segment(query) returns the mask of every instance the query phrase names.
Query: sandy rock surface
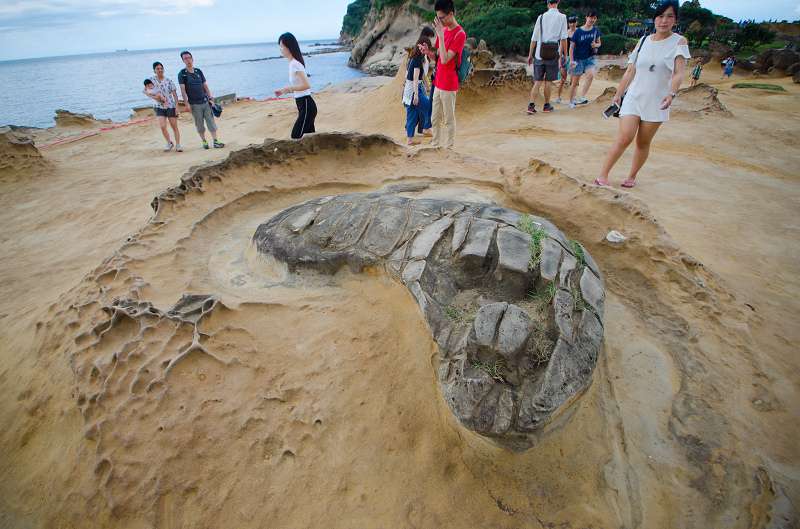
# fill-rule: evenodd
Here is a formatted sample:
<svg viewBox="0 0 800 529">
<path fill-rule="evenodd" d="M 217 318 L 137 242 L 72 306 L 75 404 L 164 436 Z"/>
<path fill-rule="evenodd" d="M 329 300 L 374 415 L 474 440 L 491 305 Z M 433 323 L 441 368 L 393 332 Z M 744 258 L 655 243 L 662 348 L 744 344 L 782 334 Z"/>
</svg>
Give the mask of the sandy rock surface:
<svg viewBox="0 0 800 529">
<path fill-rule="evenodd" d="M 613 82 L 596 78 L 586 106 L 531 116 L 525 113 L 530 86 L 513 75 L 485 74 L 480 84 L 468 83 L 458 95 L 456 152 L 403 145 L 405 111 L 399 100 L 402 78 L 367 93 L 317 95 L 317 131 L 388 135 L 398 142 L 356 140 L 340 149 L 313 148 L 313 139 L 285 140 L 297 115 L 292 100 L 235 103 L 218 122 L 225 149 L 202 151 L 188 116 L 180 117 L 185 153 L 162 153 L 163 139 L 154 121 L 99 132 L 99 124 L 74 120 L 33 134 L 46 166 L 0 174 L 0 527 L 204 527 L 270 525 L 285 527 L 751 527 L 796 525 L 800 493 L 800 460 L 797 448 L 800 286 L 798 198 L 800 88 L 788 79 L 776 79 L 788 92 L 729 88 L 741 75 L 718 85 L 721 72 L 709 64 L 701 80 L 715 85 L 679 94 L 671 121 L 660 128 L 636 187 L 630 191 L 593 186 L 618 124 L 601 116 L 607 101 L 594 102 Z M 521 455 L 495 447 L 459 425 L 440 394 L 436 369 L 439 350 L 411 293 L 386 273 L 342 270 L 325 281 L 311 275 L 291 288 L 252 248 L 253 232 L 270 215 L 303 201 L 334 194 L 378 191 L 396 184 L 417 184 L 402 196 L 488 203 L 548 219 L 591 252 L 605 287 L 605 339 L 591 386 L 564 426 Z M 247 156 L 246 146 L 266 142 L 274 152 L 269 163 Z M 151 199 L 181 184 L 188 193 L 174 193 L 154 215 Z M 628 174 L 630 150 L 610 175 L 615 186 Z M 612 229 L 628 238 L 617 245 L 604 239 Z"/>
</svg>

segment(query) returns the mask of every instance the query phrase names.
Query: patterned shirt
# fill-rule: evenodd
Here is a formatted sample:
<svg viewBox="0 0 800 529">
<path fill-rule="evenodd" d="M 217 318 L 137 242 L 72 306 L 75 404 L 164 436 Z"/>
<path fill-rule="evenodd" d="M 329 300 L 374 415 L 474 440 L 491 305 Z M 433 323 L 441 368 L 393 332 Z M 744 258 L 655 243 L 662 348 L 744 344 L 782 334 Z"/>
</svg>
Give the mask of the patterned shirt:
<svg viewBox="0 0 800 529">
<path fill-rule="evenodd" d="M 154 108 L 163 109 L 175 108 L 177 106 L 172 93 L 177 89 L 174 84 L 170 79 L 165 77 L 162 81 L 158 81 L 157 77 L 154 76 L 149 79 L 153 82 L 155 91 L 163 96 L 165 102 L 161 103 L 156 101 L 154 103 Z"/>
</svg>

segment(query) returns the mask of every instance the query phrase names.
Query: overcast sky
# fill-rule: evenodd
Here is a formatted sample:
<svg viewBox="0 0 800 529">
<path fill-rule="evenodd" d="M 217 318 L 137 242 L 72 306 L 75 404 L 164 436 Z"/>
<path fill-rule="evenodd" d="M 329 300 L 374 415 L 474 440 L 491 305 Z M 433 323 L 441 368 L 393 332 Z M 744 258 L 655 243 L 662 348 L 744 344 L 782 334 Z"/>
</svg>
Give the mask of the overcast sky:
<svg viewBox="0 0 800 529">
<path fill-rule="evenodd" d="M 301 40 L 329 39 L 338 37 L 349 0 L 9 0 L 0 0 L 0 60 L 113 51 L 119 49 L 135 50 L 225 44 L 275 42 L 282 32 L 291 31 Z M 733 19 L 773 19 L 800 20 L 800 0 L 769 0 L 762 2 L 751 0 L 701 0 L 702 6 Z"/>
<path fill-rule="evenodd" d="M 351 0 L 49 0 L 0 0 L 0 60 L 114 51 L 118 49 L 136 50 L 226 44 L 276 42 L 281 33 L 290 31 L 300 40 L 306 40 L 338 38 L 347 6 Z"/>
</svg>

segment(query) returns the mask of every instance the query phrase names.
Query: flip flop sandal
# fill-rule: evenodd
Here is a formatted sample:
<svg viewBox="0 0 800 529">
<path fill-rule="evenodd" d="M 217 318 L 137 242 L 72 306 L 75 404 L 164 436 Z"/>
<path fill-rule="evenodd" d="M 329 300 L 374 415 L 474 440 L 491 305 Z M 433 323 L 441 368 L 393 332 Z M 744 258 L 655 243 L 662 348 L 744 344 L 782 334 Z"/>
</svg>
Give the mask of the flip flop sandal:
<svg viewBox="0 0 800 529">
<path fill-rule="evenodd" d="M 597 179 L 595 181 L 596 186 L 597 185 L 603 187 L 613 187 L 610 183 Z"/>
<path fill-rule="evenodd" d="M 622 187 L 629 188 L 633 188 L 635 185 L 635 181 L 631 181 L 625 180 L 621 185 Z"/>
</svg>

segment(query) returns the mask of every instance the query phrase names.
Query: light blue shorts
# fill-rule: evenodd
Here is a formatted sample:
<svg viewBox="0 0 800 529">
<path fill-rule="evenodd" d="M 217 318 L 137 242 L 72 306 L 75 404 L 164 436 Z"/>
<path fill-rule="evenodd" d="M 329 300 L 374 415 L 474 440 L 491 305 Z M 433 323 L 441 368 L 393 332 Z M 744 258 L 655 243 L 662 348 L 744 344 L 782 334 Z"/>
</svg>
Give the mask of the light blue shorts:
<svg viewBox="0 0 800 529">
<path fill-rule="evenodd" d="M 583 60 L 577 60 L 575 67 L 570 69 L 569 72 L 570 75 L 579 75 L 583 74 L 586 70 L 595 68 L 595 57 L 593 56 Z"/>
</svg>

